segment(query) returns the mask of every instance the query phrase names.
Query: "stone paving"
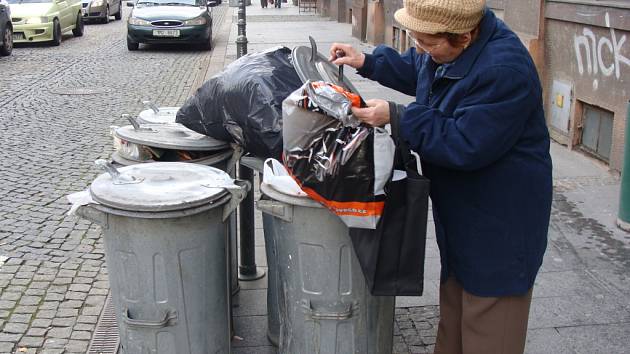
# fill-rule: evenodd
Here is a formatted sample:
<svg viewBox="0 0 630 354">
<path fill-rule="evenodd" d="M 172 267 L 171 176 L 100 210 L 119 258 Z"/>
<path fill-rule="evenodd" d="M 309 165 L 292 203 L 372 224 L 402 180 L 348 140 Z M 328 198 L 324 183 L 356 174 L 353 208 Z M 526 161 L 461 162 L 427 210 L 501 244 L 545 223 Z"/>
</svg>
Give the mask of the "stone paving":
<svg viewBox="0 0 630 354">
<path fill-rule="evenodd" d="M 140 101 L 150 99 L 162 106 L 178 106 L 189 96 L 195 79 L 203 68 L 199 65 L 212 54 L 194 47 L 143 47 L 137 52 L 128 52 L 125 44 L 126 32 L 125 21 L 114 21 L 105 25 L 88 25 L 82 38 L 65 35 L 61 46 L 33 45 L 16 47 L 12 56 L 0 58 L 0 150 L 2 154 L 0 161 L 0 329 L 0 353 L 85 353 L 102 309 L 109 288 L 100 229 L 89 222 L 65 215 L 69 206 L 65 198 L 67 194 L 85 189 L 99 172 L 94 166 L 93 160 L 108 157 L 112 149 L 112 139 L 109 135 L 109 126 L 129 124 L 119 118 L 122 113 L 136 113 L 143 109 Z M 227 11 L 227 5 L 215 8 L 215 27 L 219 26 Z"/>
</svg>

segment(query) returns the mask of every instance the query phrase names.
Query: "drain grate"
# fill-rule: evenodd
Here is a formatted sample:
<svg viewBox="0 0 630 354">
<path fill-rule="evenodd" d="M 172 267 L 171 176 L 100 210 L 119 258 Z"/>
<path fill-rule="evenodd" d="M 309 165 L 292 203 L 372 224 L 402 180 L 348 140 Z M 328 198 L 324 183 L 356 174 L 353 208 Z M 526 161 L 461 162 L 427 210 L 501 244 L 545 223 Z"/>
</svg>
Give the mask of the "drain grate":
<svg viewBox="0 0 630 354">
<path fill-rule="evenodd" d="M 105 88 L 58 88 L 49 90 L 50 93 L 60 95 L 93 95 L 104 94 L 110 92 L 110 90 Z"/>
<path fill-rule="evenodd" d="M 111 294 L 108 294 L 105 305 L 100 317 L 93 337 L 88 350 L 87 354 L 117 354 L 119 349 L 119 340 L 117 322 L 116 324 L 115 310 L 111 298 Z"/>
</svg>

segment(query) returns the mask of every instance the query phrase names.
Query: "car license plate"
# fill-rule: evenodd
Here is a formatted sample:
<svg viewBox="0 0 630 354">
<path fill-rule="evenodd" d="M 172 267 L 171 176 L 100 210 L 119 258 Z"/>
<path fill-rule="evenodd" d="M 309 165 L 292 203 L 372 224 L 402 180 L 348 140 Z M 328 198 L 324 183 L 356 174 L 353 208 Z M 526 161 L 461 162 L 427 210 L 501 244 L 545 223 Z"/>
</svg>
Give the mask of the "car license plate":
<svg viewBox="0 0 630 354">
<path fill-rule="evenodd" d="M 13 40 L 25 40 L 25 36 L 24 33 L 14 33 L 13 36 Z"/>
<path fill-rule="evenodd" d="M 180 35 L 180 31 L 178 30 L 153 30 L 153 36 L 158 37 L 179 37 Z"/>
</svg>

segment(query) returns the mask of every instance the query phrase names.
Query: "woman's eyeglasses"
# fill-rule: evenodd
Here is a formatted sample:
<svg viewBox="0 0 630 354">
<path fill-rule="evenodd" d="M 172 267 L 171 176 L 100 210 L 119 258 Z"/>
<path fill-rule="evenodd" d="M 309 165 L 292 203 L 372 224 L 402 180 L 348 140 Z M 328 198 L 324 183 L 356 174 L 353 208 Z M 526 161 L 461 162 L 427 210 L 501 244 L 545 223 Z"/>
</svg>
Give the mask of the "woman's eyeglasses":
<svg viewBox="0 0 630 354">
<path fill-rule="evenodd" d="M 419 39 L 415 38 L 412 36 L 409 37 L 414 41 L 415 46 L 420 49 L 424 52 L 428 54 L 430 54 L 435 50 L 441 47 L 445 42 L 442 42 L 431 45 L 423 44 Z"/>
</svg>

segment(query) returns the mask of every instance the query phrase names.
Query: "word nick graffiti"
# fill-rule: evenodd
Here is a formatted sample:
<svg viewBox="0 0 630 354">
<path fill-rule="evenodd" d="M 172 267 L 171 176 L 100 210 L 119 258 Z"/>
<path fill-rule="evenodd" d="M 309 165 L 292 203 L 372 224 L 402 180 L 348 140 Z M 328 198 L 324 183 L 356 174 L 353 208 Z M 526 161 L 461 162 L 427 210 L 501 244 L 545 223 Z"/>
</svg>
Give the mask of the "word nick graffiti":
<svg viewBox="0 0 630 354">
<path fill-rule="evenodd" d="M 586 72 L 590 75 L 596 75 L 600 72 L 607 77 L 614 75 L 616 79 L 620 79 L 622 74 L 622 65 L 630 66 L 630 59 L 622 54 L 623 46 L 626 40 L 626 35 L 623 35 L 618 39 L 615 29 L 611 28 L 609 14 L 606 12 L 605 19 L 606 27 L 610 29 L 610 38 L 606 37 L 602 37 L 598 39 L 592 30 L 588 28 L 583 28 L 583 35 L 575 36 L 574 42 L 577 64 L 580 75 L 584 75 L 585 69 L 584 65 L 586 62 Z M 612 59 L 605 61 L 604 54 L 610 53 Z M 594 82 L 594 88 L 597 88 L 597 79 Z M 584 62 L 583 58 L 587 59 Z"/>
</svg>

